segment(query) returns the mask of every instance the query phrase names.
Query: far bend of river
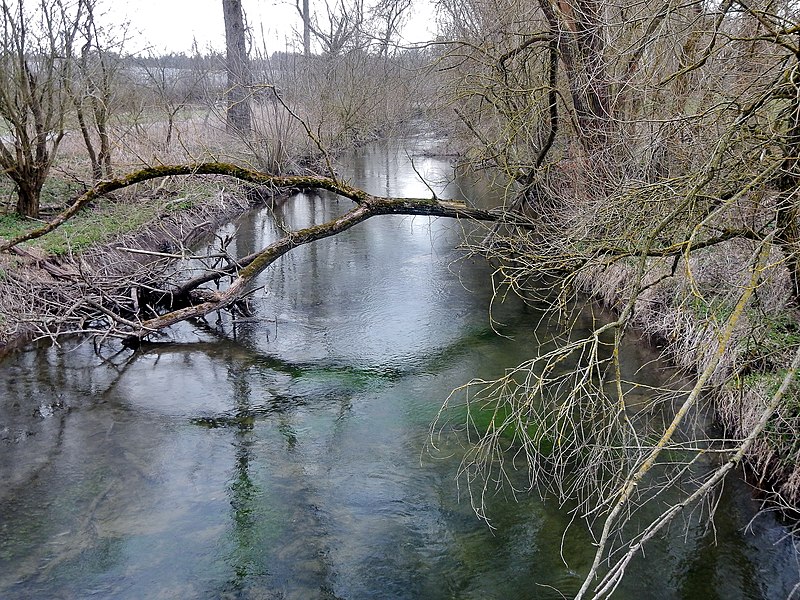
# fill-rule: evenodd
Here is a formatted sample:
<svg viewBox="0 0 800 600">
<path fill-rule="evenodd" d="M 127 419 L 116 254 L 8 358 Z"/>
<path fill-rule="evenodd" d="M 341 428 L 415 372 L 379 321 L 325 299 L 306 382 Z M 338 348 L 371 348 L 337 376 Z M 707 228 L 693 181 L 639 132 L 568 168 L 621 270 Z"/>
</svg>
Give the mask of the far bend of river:
<svg viewBox="0 0 800 600">
<path fill-rule="evenodd" d="M 501 493 L 487 499 L 493 530 L 476 517 L 455 478 L 461 451 L 456 432 L 433 457 L 425 451 L 429 425 L 451 389 L 475 377 L 493 377 L 526 358 L 533 347 L 537 310 L 511 300 L 494 310 L 505 338 L 494 333 L 489 325 L 490 268 L 478 262 L 455 262 L 461 227 L 452 220 L 387 216 L 375 218 L 340 236 L 294 250 L 264 274 L 254 304 L 262 321 L 216 331 L 214 323 L 176 326 L 170 342 L 137 353 L 108 351 L 97 357 L 90 344 L 34 349 L 10 357 L 0 365 L 0 595 L 1 599 L 60 598 L 187 599 L 191 598 L 392 599 L 554 599 L 575 593 L 592 558 L 592 540 L 575 524 L 561 543 L 570 514 L 529 494 L 512 499 Z M 798 579 L 797 568 L 783 529 L 769 518 L 759 518 L 745 531 L 754 507 L 743 485 L 732 480 L 719 503 L 715 531 L 692 525 L 686 534 L 678 527 L 633 562 L 616 598 L 724 600 L 786 597 Z M 405 152 L 376 143 L 353 154 L 340 168 L 352 182 L 378 194 L 427 196 L 430 192 L 416 179 Z M 279 217 L 294 226 L 326 220 L 350 207 L 348 202 L 327 196 L 299 195 L 279 210 Z M 242 255 L 274 238 L 277 230 L 268 210 L 254 211 L 221 233 L 236 235 L 230 249 Z M 443 197 L 460 195 L 458 185 L 441 183 L 451 170 L 447 160 L 425 157 L 426 139 L 405 143 L 416 165 Z M 631 373 L 654 356 L 646 347 L 629 344 L 623 360 Z"/>
</svg>

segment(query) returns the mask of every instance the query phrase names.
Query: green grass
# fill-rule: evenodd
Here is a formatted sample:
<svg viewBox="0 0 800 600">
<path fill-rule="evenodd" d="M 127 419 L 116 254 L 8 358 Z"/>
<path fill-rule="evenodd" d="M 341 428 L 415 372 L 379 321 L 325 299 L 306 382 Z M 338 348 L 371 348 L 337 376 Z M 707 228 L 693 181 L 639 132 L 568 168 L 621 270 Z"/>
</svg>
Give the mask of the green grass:
<svg viewBox="0 0 800 600">
<path fill-rule="evenodd" d="M 742 359 L 747 365 L 745 371 L 749 375 L 751 371 L 769 374 L 786 364 L 794 350 L 800 343 L 800 324 L 794 311 L 789 310 L 775 315 L 768 315 L 758 310 L 748 309 L 746 313 L 753 327 L 751 333 L 740 342 L 739 352 Z"/>
<path fill-rule="evenodd" d="M 87 249 L 93 245 L 108 241 L 120 234 L 134 230 L 158 216 L 160 209 L 158 204 L 151 202 L 144 202 L 133 204 L 116 204 L 104 202 L 96 208 L 75 217 L 47 236 L 41 238 L 42 248 L 50 254 L 59 255 L 70 251 L 79 252 Z"/>
<path fill-rule="evenodd" d="M 788 372 L 787 368 L 782 368 L 775 371 L 769 372 L 758 372 L 749 374 L 743 378 L 743 386 L 745 389 L 750 388 L 758 388 L 762 389 L 765 396 L 770 397 L 776 393 Z M 794 414 L 800 415 L 800 373 L 796 373 L 793 381 L 784 397 L 783 409 L 790 411 Z"/>
<path fill-rule="evenodd" d="M 81 183 L 56 177 L 49 177 L 43 187 L 40 202 L 41 207 L 52 210 L 59 211 L 72 202 L 75 197 L 83 191 L 84 187 Z"/>
<path fill-rule="evenodd" d="M 56 230 L 40 238 L 27 242 L 28 246 L 39 248 L 49 254 L 57 256 L 73 252 L 81 252 L 94 245 L 107 242 L 121 234 L 133 231 L 162 215 L 173 215 L 193 208 L 208 198 L 214 197 L 218 188 L 215 184 L 203 180 L 193 181 L 189 177 L 174 190 L 179 192 L 179 197 L 140 198 L 133 200 L 116 201 L 106 198 L 99 199 L 91 206 L 84 209 Z M 46 215 L 42 215 L 42 221 L 21 217 L 13 213 L 16 201 L 13 185 L 7 178 L 0 178 L 0 193 L 5 199 L 5 215 L 0 211 L 0 237 L 8 239 L 40 227 L 50 216 L 58 213 L 71 203 L 83 187 L 74 181 L 53 177 L 47 181 L 42 193 L 41 206 Z"/>
<path fill-rule="evenodd" d="M 3 215 L 0 215 L 0 236 L 7 239 L 21 234 L 33 228 L 38 223 L 32 220 L 17 216 L 16 214 L 7 214 Z"/>
<path fill-rule="evenodd" d="M 784 312 L 766 321 L 766 332 L 764 342 L 767 351 L 783 351 L 797 346 L 800 342 L 800 326 L 795 315 Z"/>
<path fill-rule="evenodd" d="M 696 296 L 692 296 L 689 300 L 689 309 L 703 322 L 709 321 L 719 324 L 726 322 L 733 312 L 735 305 L 728 300 L 714 296 L 710 300 Z"/>
<path fill-rule="evenodd" d="M 196 197 L 188 197 L 169 203 L 165 208 L 165 212 L 172 214 L 181 212 L 185 210 L 188 210 L 194 207 L 198 204 Z"/>
<path fill-rule="evenodd" d="M 48 254 L 57 256 L 72 252 L 83 251 L 94 245 L 110 241 L 118 235 L 135 230 L 154 219 L 163 212 L 164 204 L 163 200 L 146 199 L 130 203 L 101 200 L 94 207 L 85 209 L 54 231 L 40 238 L 30 241 L 28 245 L 41 249 Z M 0 237 L 8 239 L 40 226 L 39 222 L 12 214 L 0 215 Z M 168 208 L 169 212 L 177 212 L 193 206 L 192 202 L 173 204 Z"/>
</svg>

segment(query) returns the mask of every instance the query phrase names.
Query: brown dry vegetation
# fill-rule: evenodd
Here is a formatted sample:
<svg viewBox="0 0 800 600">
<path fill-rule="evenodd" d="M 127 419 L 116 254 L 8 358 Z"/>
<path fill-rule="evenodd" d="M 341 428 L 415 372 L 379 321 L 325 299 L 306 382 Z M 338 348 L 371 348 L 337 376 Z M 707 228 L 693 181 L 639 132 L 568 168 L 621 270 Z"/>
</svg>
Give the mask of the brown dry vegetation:
<svg viewBox="0 0 800 600">
<path fill-rule="evenodd" d="M 490 170 L 506 183 L 505 222 L 471 250 L 496 262 L 497 290 L 510 290 L 550 307 L 548 317 L 562 326 L 562 336 L 531 350 L 531 358 L 496 380 L 471 382 L 453 394 L 442 413 L 455 403 L 493 415 L 475 438 L 462 472 L 474 488 L 477 511 L 484 493 L 503 480 L 505 450 L 513 449 L 530 475 L 530 488 L 572 504 L 598 537 L 597 555 L 579 595 L 609 596 L 640 548 L 685 509 L 705 500 L 711 514 L 714 489 L 726 474 L 747 461 L 755 482 L 782 508 L 800 505 L 800 318 L 800 15 L 790 2 L 597 2 L 593 0 L 438 0 L 443 37 L 428 50 L 390 56 L 384 43 L 378 52 L 352 22 L 343 21 L 346 41 L 332 35 L 320 40 L 328 55 L 262 58 L 251 86 L 253 136 L 228 136 L 210 71 L 182 83 L 151 77 L 153 94 L 142 100 L 135 78 L 120 86 L 120 107 L 110 124 L 114 168 L 119 174 L 164 164 L 230 162 L 259 172 L 321 174 L 312 181 L 340 187 L 329 159 L 342 149 L 404 127 L 438 95 L 439 113 L 428 115 L 458 138 L 465 168 Z M 33 243 L 40 247 L 4 259 L 5 336 L 28 329 L 53 338 L 77 329 L 101 336 L 141 330 L 141 321 L 129 322 L 132 287 L 164 289 L 175 271 L 165 260 L 112 250 L 124 237 L 76 255 L 78 232 L 61 229 Z M 137 243 L 150 251 L 166 240 L 181 255 L 201 224 L 243 203 L 237 186 L 196 181 L 187 187 L 168 179 L 118 194 L 111 204 L 154 211 Z M 646 407 L 631 408 L 640 386 L 624 377 L 618 351 L 624 337 L 645 333 L 694 381 L 693 386 L 658 390 Z M 81 136 L 67 126 L 53 174 L 81 189 L 93 183 Z M 595 324 L 588 335 L 575 335 L 572 326 L 585 293 L 616 309 L 613 319 Z M 631 533 L 631 515 L 677 481 L 685 497 Z M 379 199 L 349 189 L 359 211 L 374 209 Z M 726 429 L 720 437 L 702 425 L 711 411 Z M 229 261 L 224 275 L 243 281 L 249 269 Z M 669 415 L 665 422 L 648 422 L 640 413 L 659 409 Z M 210 311 L 219 307 L 220 296 L 203 287 L 205 297 Z M 46 261 L 39 251 L 65 247 L 57 261 Z M 417 68 L 429 58 L 434 76 L 421 80 Z M 99 202 L 92 209 L 95 222 L 108 205 Z"/>
<path fill-rule="evenodd" d="M 46 338 L 55 342 L 62 336 L 81 331 L 102 337 L 108 333 L 107 325 L 93 327 L 100 306 L 112 306 L 118 301 L 130 304 L 130 296 L 114 299 L 117 294 L 130 293 L 131 281 L 143 286 L 162 285 L 177 273 L 174 256 L 191 253 L 190 247 L 210 237 L 218 226 L 234 217 L 253 203 L 242 186 L 202 180 L 188 185 L 166 185 L 162 182 L 118 194 L 113 212 L 119 215 L 118 230 L 97 230 L 96 215 L 98 208 L 91 208 L 75 220 L 73 231 L 57 230 L 29 245 L 18 247 L 10 254 L 3 255 L 4 262 L 0 290 L 0 352 L 32 339 Z M 130 248 L 165 254 L 165 256 L 134 254 L 120 248 Z M 81 225 L 87 231 L 88 241 L 76 242 L 75 238 L 84 236 Z M 131 213 L 149 218 L 131 223 Z"/>
</svg>

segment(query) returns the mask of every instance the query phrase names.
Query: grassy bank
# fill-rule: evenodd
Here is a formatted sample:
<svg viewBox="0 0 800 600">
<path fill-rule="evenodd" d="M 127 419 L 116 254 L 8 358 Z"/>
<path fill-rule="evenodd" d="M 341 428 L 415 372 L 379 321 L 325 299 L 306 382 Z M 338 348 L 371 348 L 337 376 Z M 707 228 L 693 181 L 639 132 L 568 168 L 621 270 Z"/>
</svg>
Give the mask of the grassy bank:
<svg viewBox="0 0 800 600">
<path fill-rule="evenodd" d="M 147 285 L 169 275 L 169 260 L 163 257 L 132 254 L 120 248 L 133 248 L 151 252 L 185 253 L 191 245 L 208 236 L 222 223 L 234 217 L 251 204 L 243 187 L 207 177 L 194 177 L 177 180 L 163 180 L 150 185 L 140 184 L 109 198 L 102 198 L 82 211 L 58 229 L 18 247 L 14 253 L 0 257 L 0 350 L 13 348 L 28 340 L 40 337 L 50 337 L 55 340 L 75 327 L 73 315 L 80 306 L 94 302 L 97 306 L 112 301 L 117 285 L 138 278 Z M 7 238 L 39 226 L 40 222 L 10 214 L 0 215 L 0 237 Z M 87 322 L 85 328 L 91 331 L 91 323 Z"/>
</svg>

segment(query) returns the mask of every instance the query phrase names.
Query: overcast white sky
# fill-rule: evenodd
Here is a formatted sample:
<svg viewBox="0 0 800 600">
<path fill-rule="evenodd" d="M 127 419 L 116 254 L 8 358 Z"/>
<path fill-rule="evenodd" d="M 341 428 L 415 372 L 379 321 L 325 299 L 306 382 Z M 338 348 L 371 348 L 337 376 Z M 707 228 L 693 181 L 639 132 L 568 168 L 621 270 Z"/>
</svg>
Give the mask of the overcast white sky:
<svg viewBox="0 0 800 600">
<path fill-rule="evenodd" d="M 111 18 L 117 22 L 129 21 L 132 38 L 127 50 L 135 51 L 149 48 L 156 52 L 189 52 L 194 38 L 202 51 L 210 47 L 219 50 L 224 50 L 224 30 L 221 0 L 110 0 L 107 4 Z M 269 51 L 291 49 L 293 43 L 298 50 L 295 32 L 300 26 L 300 19 L 293 0 L 243 0 L 243 6 L 250 25 L 258 40 L 263 29 Z M 415 0 L 414 12 L 404 32 L 405 39 L 410 42 L 420 42 L 433 37 L 434 17 L 430 0 Z"/>
</svg>

